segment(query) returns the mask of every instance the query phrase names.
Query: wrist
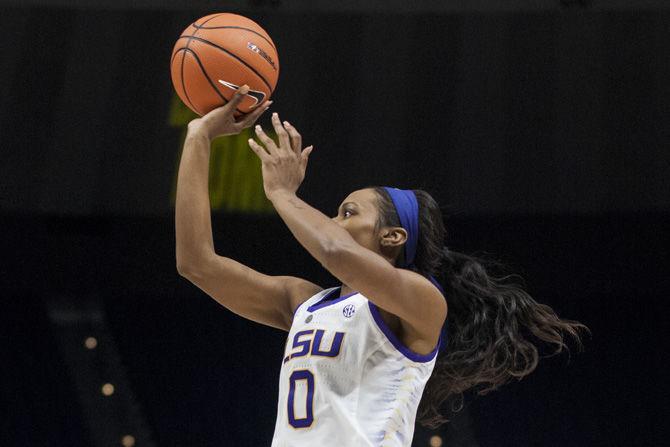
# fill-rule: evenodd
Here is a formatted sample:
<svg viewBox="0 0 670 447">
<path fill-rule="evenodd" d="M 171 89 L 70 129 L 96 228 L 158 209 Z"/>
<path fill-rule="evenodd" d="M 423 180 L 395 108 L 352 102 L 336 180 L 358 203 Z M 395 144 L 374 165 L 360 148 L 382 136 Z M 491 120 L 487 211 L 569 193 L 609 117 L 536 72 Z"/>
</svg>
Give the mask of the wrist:
<svg viewBox="0 0 670 447">
<path fill-rule="evenodd" d="M 287 189 L 277 189 L 267 194 L 267 199 L 274 203 L 275 201 L 283 199 L 287 199 L 297 197 L 295 192 L 291 191 Z"/>
<path fill-rule="evenodd" d="M 206 126 L 201 119 L 196 119 L 189 122 L 187 128 L 187 137 L 190 136 L 194 137 L 205 138 L 211 141 L 211 138 L 208 130 Z"/>
</svg>

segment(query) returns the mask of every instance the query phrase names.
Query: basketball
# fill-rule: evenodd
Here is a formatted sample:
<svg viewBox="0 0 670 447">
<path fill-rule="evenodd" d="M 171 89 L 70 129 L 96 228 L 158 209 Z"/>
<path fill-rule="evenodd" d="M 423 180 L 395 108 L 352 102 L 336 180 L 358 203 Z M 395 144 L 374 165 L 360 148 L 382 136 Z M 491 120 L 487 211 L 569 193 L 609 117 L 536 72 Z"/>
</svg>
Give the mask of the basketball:
<svg viewBox="0 0 670 447">
<path fill-rule="evenodd" d="M 217 13 L 200 18 L 186 28 L 178 39 L 173 49 L 171 59 L 171 76 L 173 85 L 182 102 L 197 114 L 201 116 L 216 108 L 226 104 L 241 85 L 249 85 L 250 91 L 238 106 L 235 115 L 238 116 L 251 111 L 270 98 L 278 81 L 279 69 L 279 62 L 276 48 L 268 33 L 255 22 L 245 17 L 229 13 Z"/>
</svg>

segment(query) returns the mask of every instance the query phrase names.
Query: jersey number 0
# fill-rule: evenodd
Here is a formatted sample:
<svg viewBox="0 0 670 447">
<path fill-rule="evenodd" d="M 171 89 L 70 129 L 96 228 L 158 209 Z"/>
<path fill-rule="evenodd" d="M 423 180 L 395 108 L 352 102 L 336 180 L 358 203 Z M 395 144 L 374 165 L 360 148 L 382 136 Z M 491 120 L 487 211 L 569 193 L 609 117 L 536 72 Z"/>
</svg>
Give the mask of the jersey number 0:
<svg viewBox="0 0 670 447">
<path fill-rule="evenodd" d="M 295 428 L 306 428 L 311 426 L 314 420 L 313 413 L 313 403 L 315 387 L 315 378 L 313 373 L 307 369 L 295 369 L 289 377 L 289 392 L 287 406 L 287 412 L 290 425 Z M 325 335 L 326 331 L 322 329 L 310 329 L 295 333 L 292 346 L 293 351 L 286 356 L 282 362 L 286 363 L 292 359 L 309 355 L 309 356 L 334 358 L 339 356 L 345 332 L 334 332 L 330 349 L 326 350 L 322 350 L 322 342 Z M 295 396 L 296 384 L 300 381 L 306 381 L 306 385 L 307 391 L 305 401 L 305 417 L 299 418 L 295 418 Z M 305 336 L 307 339 L 300 339 Z"/>
<path fill-rule="evenodd" d="M 313 373 L 306 369 L 302 369 L 293 371 L 289 378 L 289 387 L 288 404 L 287 412 L 290 425 L 295 428 L 306 428 L 311 426 L 314 420 L 313 413 L 313 402 L 315 382 Z M 305 401 L 306 416 L 303 418 L 295 418 L 295 395 L 296 383 L 299 381 L 306 381 L 307 393 Z"/>
</svg>

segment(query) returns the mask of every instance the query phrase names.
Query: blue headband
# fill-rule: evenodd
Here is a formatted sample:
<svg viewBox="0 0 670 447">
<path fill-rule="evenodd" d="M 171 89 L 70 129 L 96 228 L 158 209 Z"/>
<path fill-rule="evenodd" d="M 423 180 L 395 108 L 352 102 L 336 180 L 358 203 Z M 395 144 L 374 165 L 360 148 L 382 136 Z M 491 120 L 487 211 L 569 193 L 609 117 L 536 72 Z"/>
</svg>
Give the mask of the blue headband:
<svg viewBox="0 0 670 447">
<path fill-rule="evenodd" d="M 384 187 L 390 196 L 400 220 L 401 226 L 408 232 L 408 237 L 405 246 L 405 258 L 400 268 L 408 268 L 414 265 L 414 261 L 418 242 L 419 226 L 419 208 L 415 193 L 411 190 L 403 190 L 391 187 Z M 431 274 L 429 278 L 434 285 L 444 294 L 443 289 Z"/>
<path fill-rule="evenodd" d="M 394 205 L 402 227 L 407 231 L 408 235 L 405 245 L 405 257 L 401 266 L 403 268 L 408 268 L 414 265 L 414 261 L 418 242 L 419 226 L 419 208 L 415 193 L 411 190 L 406 190 L 390 187 L 383 187 L 388 193 Z M 440 348 L 441 352 L 446 346 L 447 332 L 447 322 L 445 321 L 440 339 Z M 431 274 L 429 279 L 438 289 L 444 296 L 444 290 Z"/>
<path fill-rule="evenodd" d="M 395 206 L 396 211 L 399 217 L 401 225 L 408 233 L 407 240 L 405 244 L 405 256 L 404 263 L 400 266 L 404 268 L 411 266 L 414 262 L 418 240 L 419 226 L 419 212 L 418 203 L 415 195 L 412 190 L 404 190 L 388 187 L 384 187 L 390 196 Z"/>
</svg>

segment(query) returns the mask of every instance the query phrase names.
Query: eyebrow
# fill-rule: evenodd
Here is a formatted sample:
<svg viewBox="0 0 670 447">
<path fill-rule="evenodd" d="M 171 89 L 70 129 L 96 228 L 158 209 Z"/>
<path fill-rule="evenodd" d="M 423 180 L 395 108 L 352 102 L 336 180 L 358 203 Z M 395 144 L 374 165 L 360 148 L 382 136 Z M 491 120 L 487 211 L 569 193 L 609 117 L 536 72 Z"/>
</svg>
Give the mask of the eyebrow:
<svg viewBox="0 0 670 447">
<path fill-rule="evenodd" d="M 359 205 L 355 202 L 346 202 L 344 203 L 338 207 L 338 211 L 341 207 L 342 209 L 344 206 L 349 204 L 358 206 Z"/>
</svg>

